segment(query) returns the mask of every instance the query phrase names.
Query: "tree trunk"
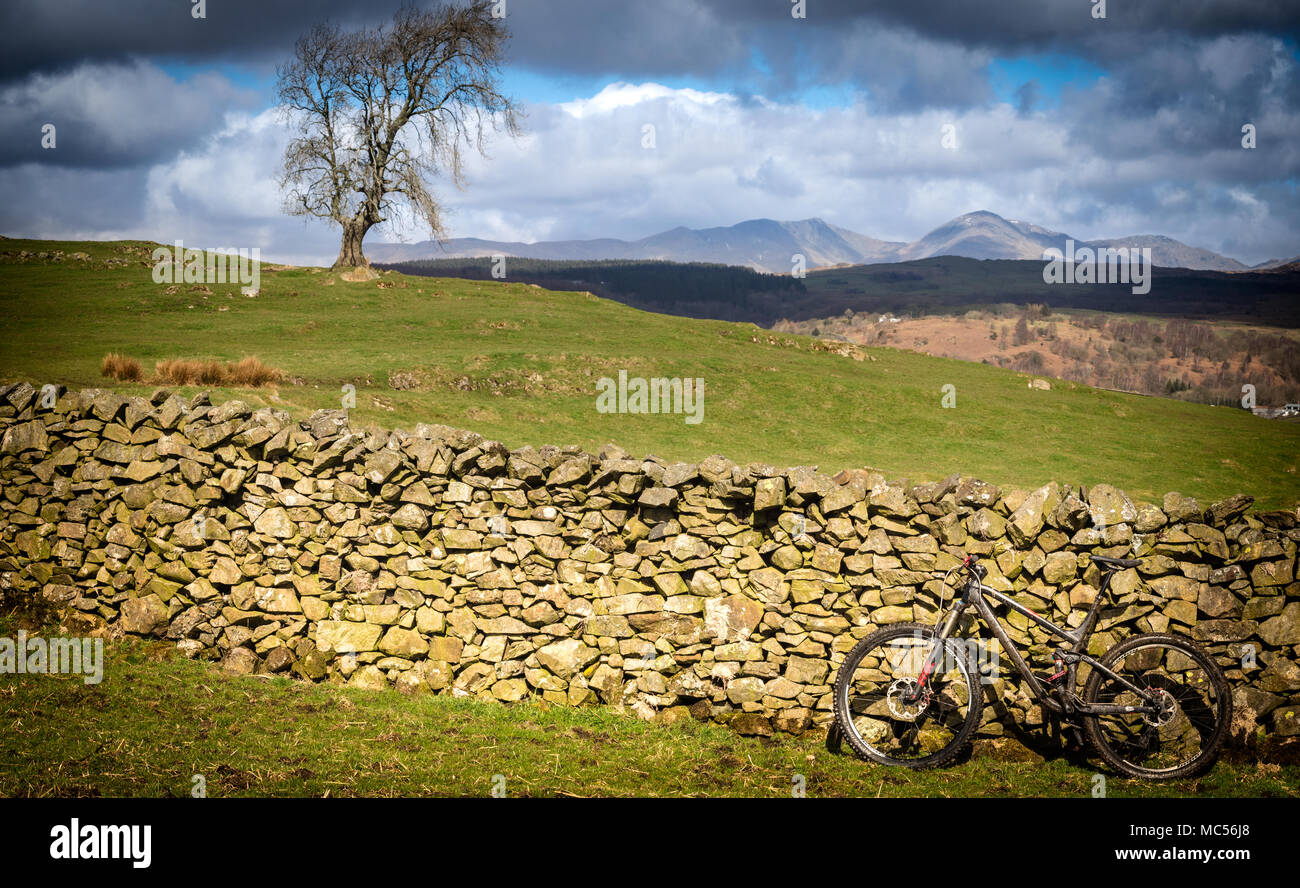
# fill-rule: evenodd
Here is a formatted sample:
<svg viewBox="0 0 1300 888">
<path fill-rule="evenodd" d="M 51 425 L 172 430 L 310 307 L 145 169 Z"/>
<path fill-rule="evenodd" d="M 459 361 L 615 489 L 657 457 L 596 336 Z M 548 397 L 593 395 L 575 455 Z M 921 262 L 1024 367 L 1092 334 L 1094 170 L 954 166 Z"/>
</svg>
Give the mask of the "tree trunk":
<svg viewBox="0 0 1300 888">
<path fill-rule="evenodd" d="M 333 266 L 334 269 L 349 267 L 368 267 L 369 263 L 363 252 L 363 240 L 370 226 L 368 222 L 349 221 L 344 223 L 341 248 L 337 259 Z"/>
</svg>

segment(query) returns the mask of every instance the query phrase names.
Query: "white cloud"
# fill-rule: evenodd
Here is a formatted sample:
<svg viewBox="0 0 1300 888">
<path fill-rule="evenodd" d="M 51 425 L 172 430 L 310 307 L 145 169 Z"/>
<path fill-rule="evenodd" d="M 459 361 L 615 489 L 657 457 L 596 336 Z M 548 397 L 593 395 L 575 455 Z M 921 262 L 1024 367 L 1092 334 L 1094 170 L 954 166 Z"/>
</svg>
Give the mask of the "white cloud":
<svg viewBox="0 0 1300 888">
<path fill-rule="evenodd" d="M 528 140 L 493 142 L 490 159 L 472 158 L 467 168 L 469 184 L 463 193 L 444 189 L 451 235 L 522 241 L 600 237 L 639 238 L 674 226 L 711 227 L 761 216 L 785 220 L 816 217 L 886 240 L 913 240 L 959 213 L 983 208 L 1087 238 L 1157 232 L 1213 249 L 1222 249 L 1228 231 L 1240 250 L 1242 236 L 1257 240 L 1245 252 L 1261 256 L 1285 250 L 1291 227 L 1264 203 L 1249 213 L 1203 170 L 1213 155 L 1190 153 L 1180 143 L 1144 144 L 1142 152 L 1115 157 L 1092 149 L 1076 128 L 1087 122 L 1072 105 L 1026 116 L 1007 103 L 963 111 L 882 112 L 868 102 L 828 110 L 650 84 L 613 84 L 590 99 L 530 109 Z M 956 126 L 958 151 L 943 147 L 943 125 Z M 1110 127 L 1161 128 L 1159 118 L 1149 122 L 1111 122 Z M 654 125 L 656 148 L 642 148 L 643 126 Z M 1242 160 L 1236 153 L 1223 159 L 1225 173 Z M 1095 90 L 1112 89 L 1104 80 Z"/>
<path fill-rule="evenodd" d="M 147 182 L 146 213 L 156 222 L 181 219 L 198 208 L 210 216 L 257 220 L 267 219 L 280 214 L 281 202 L 276 177 L 276 170 L 290 134 L 281 123 L 276 109 L 269 109 L 256 115 L 231 114 L 221 129 L 210 136 L 198 150 L 182 152 L 175 160 L 151 168 Z"/>
<path fill-rule="evenodd" d="M 958 213 L 992 204 L 1030 218 L 1063 166 L 1075 163 L 1059 125 L 1044 119 L 1021 120 L 1009 105 L 958 115 L 935 111 L 909 115 L 875 115 L 865 104 L 824 110 L 646 84 L 634 89 L 623 84 L 581 104 L 582 113 L 574 116 L 566 106 L 532 109 L 528 142 L 495 142 L 491 159 L 470 161 L 468 190 L 448 196 L 454 234 L 504 239 L 523 230 L 531 239 L 612 236 L 635 239 L 680 224 L 702 228 L 757 217 L 792 219 L 821 214 L 834 223 L 879 236 L 910 240 Z M 958 128 L 960 151 L 944 149 L 941 128 L 950 122 Z M 643 126 L 654 125 L 656 148 L 642 148 Z"/>
<path fill-rule="evenodd" d="M 581 98 L 557 105 L 559 109 L 573 117 L 579 119 L 589 116 L 612 112 L 617 109 L 662 99 L 682 98 L 695 105 L 711 106 L 727 100 L 729 96 L 722 93 L 699 91 L 687 88 L 676 90 L 656 83 L 633 84 L 618 82 L 607 85 L 592 98 Z"/>
<path fill-rule="evenodd" d="M 487 158 L 469 155 L 465 191 L 443 179 L 430 183 L 445 205 L 449 235 L 520 241 L 602 237 L 634 239 L 677 226 L 713 227 L 759 217 L 788 220 L 819 216 L 834 224 L 888 240 L 912 240 L 963 211 L 985 209 L 1087 238 L 1156 232 L 1216 250 L 1229 244 L 1247 262 L 1296 251 L 1284 203 L 1240 181 L 1228 188 L 1248 152 L 1190 153 L 1178 142 L 1150 142 L 1141 128 L 1165 126 L 1160 120 L 1107 125 L 1135 130 L 1115 135 L 1144 149 L 1116 156 L 1078 138 L 1077 106 L 1025 116 L 1006 103 L 964 111 L 888 112 L 867 101 L 826 109 L 651 83 L 615 83 L 586 98 L 528 108 L 524 138 L 492 137 Z M 338 250 L 338 227 L 283 215 L 276 174 L 290 131 L 269 108 L 257 114 L 230 112 L 210 135 L 159 164 L 109 175 L 28 166 L 0 172 L 0 220 L 9 234 L 141 237 L 200 246 L 259 246 L 267 259 L 328 264 Z M 429 233 L 414 226 L 372 230 L 368 240 L 425 240 Z M 956 126 L 958 151 L 944 148 L 942 126 Z M 642 147 L 646 124 L 655 127 L 655 148 Z M 1093 112 L 1104 100 L 1096 94 L 1082 107 Z M 1275 122 L 1282 131 L 1296 125 L 1289 115 Z M 1223 177 L 1206 176 L 1207 166 L 1223 171 Z"/>
</svg>

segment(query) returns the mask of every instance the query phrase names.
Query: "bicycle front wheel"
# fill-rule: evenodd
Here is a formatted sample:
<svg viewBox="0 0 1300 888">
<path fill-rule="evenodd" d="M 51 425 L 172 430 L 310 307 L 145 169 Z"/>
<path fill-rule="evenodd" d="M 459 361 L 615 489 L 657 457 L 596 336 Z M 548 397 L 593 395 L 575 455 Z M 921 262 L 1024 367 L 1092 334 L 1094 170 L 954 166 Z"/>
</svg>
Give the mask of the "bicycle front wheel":
<svg viewBox="0 0 1300 888">
<path fill-rule="evenodd" d="M 1085 727 L 1096 750 L 1107 763 L 1123 773 L 1144 779 L 1171 779 L 1195 776 L 1213 765 L 1224 742 L 1232 715 L 1231 693 L 1222 670 L 1207 653 L 1185 637 L 1165 634 L 1146 634 L 1127 639 L 1107 652 L 1100 662 L 1133 685 L 1154 696 L 1160 702 L 1160 712 L 1131 712 L 1085 717 Z M 1094 667 L 1084 689 L 1085 703 L 1136 707 L 1145 703 L 1140 694 Z"/>
<path fill-rule="evenodd" d="M 884 764 L 921 769 L 942 766 L 954 760 L 971 739 L 979 723 L 982 705 L 979 672 L 959 640 L 947 639 L 932 672 L 922 684 L 923 669 L 939 643 L 935 627 L 916 624 L 899 624 L 879 631 L 859 641 L 848 654 L 837 675 L 834 690 L 835 720 L 846 740 L 861 757 Z"/>
</svg>

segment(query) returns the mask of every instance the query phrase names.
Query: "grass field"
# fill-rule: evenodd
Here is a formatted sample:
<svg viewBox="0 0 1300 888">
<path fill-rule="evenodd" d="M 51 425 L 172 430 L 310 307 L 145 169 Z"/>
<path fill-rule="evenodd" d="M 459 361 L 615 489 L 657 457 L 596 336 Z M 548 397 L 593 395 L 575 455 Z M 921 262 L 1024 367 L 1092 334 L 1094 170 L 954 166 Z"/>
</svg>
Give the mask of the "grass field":
<svg viewBox="0 0 1300 888">
<path fill-rule="evenodd" d="M 209 796 L 489 796 L 495 788 L 509 797 L 602 796 L 722 796 L 791 797 L 800 774 L 807 797 L 874 797 L 1091 796 L 1096 772 L 1105 774 L 1107 797 L 1300 797 L 1300 766 L 1224 760 L 1202 778 L 1153 784 L 1096 771 L 1097 762 L 1010 761 L 982 753 L 942 771 L 917 772 L 865 763 L 846 753 L 831 753 L 820 736 L 745 738 L 723 726 L 689 720 L 670 724 L 645 722 L 607 707 L 572 709 L 535 703 L 504 704 L 434 695 L 407 697 L 393 691 L 369 691 L 276 678 L 225 675 L 211 665 L 183 660 L 169 644 L 134 641 L 106 645 L 103 683 L 92 686 L 73 676 L 0 676 L 0 797 L 189 796 L 201 774 Z"/>
<path fill-rule="evenodd" d="M 1112 482 L 1148 499 L 1174 489 L 1209 501 L 1241 490 L 1274 508 L 1300 500 L 1300 426 L 1262 421 L 1242 412 L 1104 392 L 1066 383 L 1036 392 L 1015 372 L 887 349 L 868 349 L 862 362 L 820 350 L 817 341 L 730 324 L 648 314 L 579 293 L 556 293 L 518 284 L 387 276 L 352 284 L 323 269 L 263 270 L 261 293 L 244 297 L 236 284 L 168 294 L 150 279 L 147 244 L 58 243 L 7 240 L 0 251 L 85 251 L 93 261 L 17 262 L 0 255 L 0 378 L 148 394 L 154 385 L 122 385 L 100 377 L 100 362 L 108 351 L 134 356 L 146 367 L 168 358 L 235 360 L 253 354 L 297 380 L 266 389 L 212 389 L 213 397 L 280 406 L 298 415 L 339 404 L 342 384 L 356 385 L 355 425 L 439 422 L 475 430 L 513 446 L 576 443 L 593 450 L 612 440 L 632 452 L 693 461 L 716 451 L 737 460 L 838 469 L 866 464 L 919 482 L 959 471 L 1006 485 Z M 942 772 L 917 773 L 874 766 L 828 750 L 820 737 L 753 739 L 712 723 L 646 723 L 609 708 L 572 709 L 359 690 L 273 678 L 227 676 L 211 666 L 180 659 L 167 643 L 109 644 L 104 683 L 87 686 L 77 677 L 0 675 L 0 796 L 184 796 L 202 774 L 210 795 L 488 795 L 498 786 L 509 796 L 614 795 L 788 797 L 801 774 L 809 796 L 1089 796 L 1097 763 L 1008 761 L 983 752 Z M 604 415 L 595 410 L 596 380 L 622 370 L 633 376 L 702 377 L 705 381 L 704 422 L 689 426 L 680 415 Z M 1108 775 L 1108 795 L 1300 796 L 1300 766 L 1226 761 L 1200 780 L 1151 785 Z M 957 408 L 941 409 L 942 386 L 955 385 Z M 403 391 L 387 384 L 399 372 L 417 384 Z M 16 623 L 0 614 L 0 635 L 13 635 Z M 112 270 L 101 260 L 117 257 L 132 263 Z"/>
<path fill-rule="evenodd" d="M 419 421 L 469 428 L 510 445 L 579 444 L 593 451 L 611 441 L 634 453 L 694 462 L 712 453 L 781 465 L 817 465 L 826 472 L 866 464 L 898 479 L 933 480 L 958 471 L 1004 485 L 1034 487 L 1053 479 L 1072 484 L 1115 483 L 1137 498 L 1156 500 L 1171 489 L 1209 502 L 1235 492 L 1250 493 L 1261 507 L 1293 507 L 1300 499 L 1300 426 L 1257 419 L 1244 411 L 1106 392 L 1060 381 L 1048 392 L 1029 389 L 1023 373 L 888 349 L 867 349 L 863 361 L 828 353 L 812 338 L 770 333 L 749 325 L 693 320 L 645 313 L 584 294 L 551 292 L 530 286 L 384 275 L 380 281 L 348 283 L 324 269 L 263 270 L 260 295 L 243 296 L 238 285 L 213 284 L 211 296 L 182 287 L 171 296 L 151 280 L 147 244 L 0 240 L 0 378 L 148 394 L 155 386 L 119 384 L 99 376 L 100 361 L 113 350 L 139 359 L 148 372 L 159 359 L 180 358 L 235 360 L 253 354 L 298 381 L 258 390 L 212 389 L 214 401 L 237 396 L 255 405 L 276 404 L 302 417 L 314 409 L 339 406 L 343 384 L 356 385 L 355 423 L 409 428 Z M 601 414 L 595 408 L 596 380 L 622 371 L 633 377 L 695 377 L 704 379 L 704 422 L 688 425 L 681 415 Z M 18 250 L 85 251 L 93 261 L 14 262 Z M 398 391 L 388 384 L 392 373 L 406 373 L 417 387 Z M 956 407 L 941 408 L 945 385 L 954 385 Z M 130 259 L 130 265 L 108 269 L 102 259 Z"/>
</svg>

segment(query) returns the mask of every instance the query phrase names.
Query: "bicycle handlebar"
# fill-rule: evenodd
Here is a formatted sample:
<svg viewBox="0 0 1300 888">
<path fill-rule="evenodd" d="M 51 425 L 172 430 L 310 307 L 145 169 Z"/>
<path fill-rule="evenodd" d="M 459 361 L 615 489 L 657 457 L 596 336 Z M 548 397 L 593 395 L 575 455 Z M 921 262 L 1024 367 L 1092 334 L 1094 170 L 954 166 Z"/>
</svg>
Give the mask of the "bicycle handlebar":
<svg viewBox="0 0 1300 888">
<path fill-rule="evenodd" d="M 971 554 L 967 554 L 962 563 L 963 567 L 978 581 L 982 581 L 988 570 L 978 564 L 978 556 Z"/>
</svg>

